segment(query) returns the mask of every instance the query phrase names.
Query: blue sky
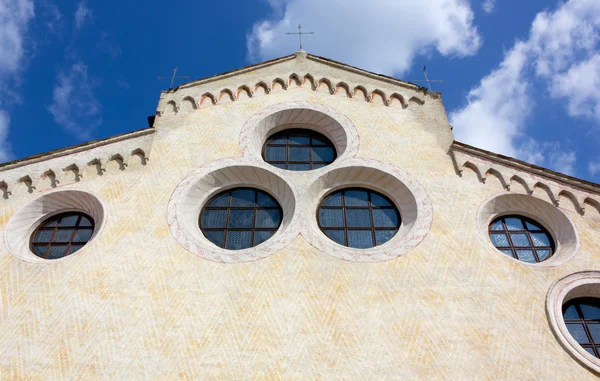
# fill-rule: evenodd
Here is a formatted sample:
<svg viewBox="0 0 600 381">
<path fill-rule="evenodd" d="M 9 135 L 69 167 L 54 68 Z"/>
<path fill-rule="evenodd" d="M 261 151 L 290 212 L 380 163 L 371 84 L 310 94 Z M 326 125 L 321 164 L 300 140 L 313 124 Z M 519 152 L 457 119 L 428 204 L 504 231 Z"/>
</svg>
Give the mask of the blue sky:
<svg viewBox="0 0 600 381">
<path fill-rule="evenodd" d="M 146 117 L 154 113 L 160 90 L 168 88 L 168 82 L 157 80 L 157 76 L 168 76 L 177 64 L 181 74 L 197 79 L 294 52 L 298 41 L 284 32 L 295 30 L 298 23 L 317 34 L 305 38 L 304 48 L 311 53 L 406 80 L 422 79 L 421 69 L 426 64 L 430 78 L 445 80 L 444 84 L 434 84 L 433 91 L 441 91 L 457 140 L 600 183 L 600 0 L 541 1 L 491 0 L 370 0 L 260 0 L 182 1 L 171 4 L 163 1 L 105 1 L 0 0 L 0 162 L 147 127 Z"/>
</svg>

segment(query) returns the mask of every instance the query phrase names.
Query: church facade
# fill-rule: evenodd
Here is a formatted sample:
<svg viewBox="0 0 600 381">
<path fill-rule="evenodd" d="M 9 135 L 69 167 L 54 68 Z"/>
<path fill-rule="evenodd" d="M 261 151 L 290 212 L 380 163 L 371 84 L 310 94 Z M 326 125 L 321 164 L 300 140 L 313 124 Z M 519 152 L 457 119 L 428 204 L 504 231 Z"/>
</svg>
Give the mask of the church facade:
<svg viewBox="0 0 600 381">
<path fill-rule="evenodd" d="M 3 379 L 372 379 L 596 379 L 600 367 L 600 186 L 455 141 L 439 94 L 412 84 L 299 51 L 292 55 L 179 86 L 162 93 L 149 128 L 16 161 L 0 166 L 0 312 L 0 373 Z"/>
</svg>

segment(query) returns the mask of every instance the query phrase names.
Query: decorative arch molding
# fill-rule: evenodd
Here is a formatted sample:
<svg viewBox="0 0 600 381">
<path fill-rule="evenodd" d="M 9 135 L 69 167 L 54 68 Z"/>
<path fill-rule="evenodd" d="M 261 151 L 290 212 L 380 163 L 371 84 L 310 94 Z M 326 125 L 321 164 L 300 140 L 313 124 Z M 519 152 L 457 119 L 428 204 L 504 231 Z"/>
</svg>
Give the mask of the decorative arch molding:
<svg viewBox="0 0 600 381">
<path fill-rule="evenodd" d="M 182 96 L 175 91 L 164 95 L 169 97 L 163 107 L 156 112 L 160 115 L 165 114 L 177 114 L 180 109 L 184 109 L 183 103 L 191 101 L 195 106 L 194 110 L 230 102 L 237 101 L 271 93 L 280 86 L 284 90 L 296 87 L 310 88 L 312 90 L 339 96 L 344 95 L 350 98 L 355 98 L 369 102 L 382 98 L 380 104 L 386 106 L 395 106 L 399 104 L 404 109 L 412 104 L 421 106 L 425 104 L 425 100 L 418 96 L 411 96 L 410 98 L 397 92 L 387 93 L 383 90 L 378 88 L 368 89 L 360 84 L 351 85 L 345 82 L 337 82 L 336 86 L 330 78 L 321 77 L 317 82 L 311 73 L 307 73 L 302 76 L 297 73 L 292 73 L 288 76 L 278 77 L 271 79 L 265 79 L 252 84 L 243 84 L 231 89 L 227 88 L 204 92 L 200 97 L 195 96 L 199 100 L 198 104 L 194 101 L 194 97 L 190 95 L 188 89 Z M 245 92 L 248 96 L 239 96 Z"/>
<path fill-rule="evenodd" d="M 337 258 L 353 262 L 379 262 L 393 259 L 405 254 L 420 244 L 429 232 L 433 218 L 433 206 L 425 188 L 405 172 L 398 168 L 388 164 L 374 160 L 362 159 L 354 159 L 341 163 L 335 163 L 322 172 L 308 179 L 300 192 L 302 204 L 302 234 L 304 238 L 320 251 Z M 384 244 L 367 249 L 357 249 L 339 245 L 327 237 L 319 228 L 315 216 L 319 205 L 322 199 L 331 192 L 345 188 L 358 186 L 374 190 L 386 196 L 395 203 L 400 213 L 402 222 L 399 230 L 394 237 Z"/>
<path fill-rule="evenodd" d="M 600 271 L 584 271 L 571 274 L 558 280 L 551 285 L 548 291 L 546 299 L 546 311 L 549 324 L 557 340 L 563 349 L 579 362 L 594 372 L 600 375 L 600 360 L 586 352 L 584 348 L 579 345 L 568 330 L 563 317 L 562 308 L 564 304 L 573 299 L 584 297 L 600 298 Z"/>
<path fill-rule="evenodd" d="M 457 174 L 462 177 L 467 177 L 464 172 L 467 168 L 475 173 L 480 183 L 492 186 L 496 183 L 499 188 L 516 193 L 526 194 L 544 200 L 558 207 L 578 214 L 587 217 L 600 219 L 600 188 L 597 184 L 593 184 L 558 173 L 546 170 L 514 159 L 480 150 L 455 141 L 450 152 Z M 492 176 L 499 181 L 486 181 Z"/>
<path fill-rule="evenodd" d="M 329 138 L 336 148 L 337 152 L 336 163 L 355 156 L 358 151 L 359 143 L 359 137 L 355 126 L 346 116 L 329 107 L 319 104 L 298 101 L 278 104 L 267 107 L 260 112 L 254 115 L 246 122 L 241 131 L 239 141 L 243 154 L 262 161 L 262 148 L 266 139 L 274 133 L 292 126 L 299 126 L 317 131 Z"/>
<path fill-rule="evenodd" d="M 566 214 L 552 204 L 532 196 L 507 192 L 490 197 L 484 201 L 477 211 L 477 225 L 482 238 L 497 254 L 509 260 L 532 267 L 553 267 L 561 265 L 574 257 L 579 250 L 580 243 L 578 233 L 574 223 Z M 521 215 L 532 219 L 542 225 L 551 235 L 556 246 L 554 254 L 548 259 L 542 262 L 534 263 L 523 262 L 508 256 L 498 251 L 491 241 L 488 230 L 490 223 L 495 219 L 505 215 Z"/>
<path fill-rule="evenodd" d="M 284 248 L 299 234 L 297 206 L 298 194 L 290 185 L 290 181 L 282 174 L 276 174 L 268 164 L 246 157 L 225 159 L 203 165 L 192 172 L 179 183 L 172 194 L 167 207 L 167 220 L 171 234 L 179 244 L 187 250 L 205 259 L 216 262 L 229 263 L 241 263 L 250 262 L 267 257 Z M 228 189 L 248 186 L 253 187 L 267 192 L 277 200 L 283 211 L 283 218 L 279 230 L 268 240 L 263 243 L 251 248 L 240 250 L 228 250 L 215 246 L 202 233 L 198 225 L 198 220 L 202 206 L 215 195 Z"/>
</svg>

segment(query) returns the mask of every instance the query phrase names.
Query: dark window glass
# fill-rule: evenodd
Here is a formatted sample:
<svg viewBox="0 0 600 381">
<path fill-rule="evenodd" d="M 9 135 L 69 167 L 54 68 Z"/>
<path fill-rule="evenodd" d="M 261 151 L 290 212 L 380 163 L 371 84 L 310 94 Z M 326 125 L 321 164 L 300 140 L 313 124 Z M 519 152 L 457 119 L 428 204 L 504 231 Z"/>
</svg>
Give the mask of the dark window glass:
<svg viewBox="0 0 600 381">
<path fill-rule="evenodd" d="M 551 257 L 554 251 L 554 243 L 550 234 L 538 223 L 528 218 L 521 216 L 514 215 L 510 216 L 504 216 L 493 220 L 489 227 L 489 232 L 492 243 L 503 253 L 519 260 L 530 263 L 535 263 L 543 261 Z"/>
<path fill-rule="evenodd" d="M 226 191 L 217 195 L 208 201 L 200 214 L 199 221 L 200 228 L 206 238 L 219 247 L 232 250 L 239 250 L 253 247 L 269 239 L 278 229 L 281 223 L 283 215 L 282 210 L 277 201 L 268 193 L 252 188 L 239 188 Z"/>
<path fill-rule="evenodd" d="M 353 188 L 338 191 L 331 193 L 321 202 L 317 215 L 319 227 L 329 238 L 343 246 L 365 249 L 380 245 L 390 240 L 397 232 L 401 223 L 399 211 L 388 198 L 376 192 L 362 188 Z"/>
<path fill-rule="evenodd" d="M 568 330 L 571 335 L 587 352 L 600 359 L 600 299 L 587 297 L 583 298 L 578 298 L 570 300 L 562 306 L 563 317 Z"/>
<path fill-rule="evenodd" d="M 320 168 L 333 162 L 336 158 L 336 150 L 332 143 L 323 135 L 311 130 L 305 129 L 288 129 L 275 134 L 268 138 L 263 148 L 263 159 L 267 162 L 279 168 L 297 171 L 302 171 Z"/>
<path fill-rule="evenodd" d="M 45 220 L 36 230 L 32 235 L 30 241 L 30 248 L 33 253 L 38 256 L 45 259 L 56 259 L 64 257 L 75 252 L 85 245 L 92 237 L 94 230 L 94 222 L 92 218 L 84 213 L 76 212 L 69 212 L 56 215 Z"/>
</svg>

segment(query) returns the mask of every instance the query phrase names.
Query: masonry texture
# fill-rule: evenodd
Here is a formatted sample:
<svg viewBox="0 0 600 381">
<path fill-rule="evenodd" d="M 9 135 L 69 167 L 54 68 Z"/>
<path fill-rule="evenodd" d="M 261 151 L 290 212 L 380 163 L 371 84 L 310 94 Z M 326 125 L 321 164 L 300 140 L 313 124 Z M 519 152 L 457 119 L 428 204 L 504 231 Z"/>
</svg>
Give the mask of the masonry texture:
<svg viewBox="0 0 600 381">
<path fill-rule="evenodd" d="M 596 379 L 596 375 L 570 356 L 551 332 L 544 302 L 552 282 L 571 273 L 597 269 L 600 258 L 600 186 L 455 143 L 440 96 L 414 86 L 300 52 L 279 60 L 189 84 L 161 94 L 153 129 L 0 167 L 0 229 L 4 237 L 0 246 L 0 379 L 220 379 L 224 380 L 319 379 L 470 379 L 485 380 Z M 228 264 L 203 258 L 180 244 L 168 224 L 168 205 L 177 186 L 196 169 L 226 159 L 248 165 L 250 159 L 239 144 L 246 123 L 265 109 L 300 102 L 325 106 L 346 117 L 356 130 L 359 150 L 344 164 L 378 161 L 382 171 L 395 167 L 421 187 L 433 213 L 423 239 L 406 252 L 383 260 L 363 261 L 344 260 L 320 250 L 304 234 L 311 211 L 301 213 L 286 246 L 255 261 Z M 55 262 L 32 263 L 17 257 L 6 247 L 6 226 L 19 209 L 47 192 L 73 188 L 92 192 L 104 203 L 106 223 L 96 239 L 75 254 Z M 491 196 L 520 193 L 556 209 L 572 222 L 579 240 L 572 257 L 554 266 L 532 266 L 513 260 L 495 250 L 478 227 L 478 210 Z M 275 170 L 298 194 L 297 205 L 310 205 L 310 194 L 302 192 L 315 174 Z"/>
</svg>

